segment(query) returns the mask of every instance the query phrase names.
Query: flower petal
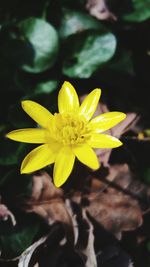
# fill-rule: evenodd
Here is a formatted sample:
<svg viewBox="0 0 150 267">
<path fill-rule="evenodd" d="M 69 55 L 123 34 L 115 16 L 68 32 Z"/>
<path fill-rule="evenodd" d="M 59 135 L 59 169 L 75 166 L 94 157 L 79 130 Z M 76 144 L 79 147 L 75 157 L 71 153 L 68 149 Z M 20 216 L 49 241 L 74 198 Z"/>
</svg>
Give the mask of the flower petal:
<svg viewBox="0 0 150 267">
<path fill-rule="evenodd" d="M 24 100 L 26 101 L 22 101 L 22 107 L 25 112 L 36 122 L 41 126 L 45 128 L 49 128 L 48 127 L 51 122 L 52 117 L 53 119 L 53 115 L 45 108 L 39 104 L 33 101 L 29 100 Z"/>
<path fill-rule="evenodd" d="M 94 89 L 83 101 L 79 109 L 79 114 L 84 116 L 87 120 L 90 120 L 94 113 L 96 109 L 100 98 L 101 92 L 101 90 L 99 89 Z"/>
<path fill-rule="evenodd" d="M 121 112 L 107 112 L 109 113 L 105 113 L 98 116 L 92 119 L 90 123 L 89 124 L 90 128 L 91 126 L 93 130 L 95 132 L 103 132 L 111 128 L 126 118 L 126 114 L 125 114 Z"/>
<path fill-rule="evenodd" d="M 112 136 L 104 134 L 98 134 L 94 133 L 88 141 L 88 143 L 91 147 L 96 148 L 113 148 L 118 147 L 122 145 L 122 142 L 118 139 Z"/>
<path fill-rule="evenodd" d="M 73 86 L 69 82 L 65 81 L 62 86 L 59 92 L 58 97 L 58 108 L 60 113 L 64 113 L 72 112 L 76 111 L 79 107 L 79 101 L 78 96 Z"/>
<path fill-rule="evenodd" d="M 54 144 L 48 145 L 50 144 L 46 144 L 39 146 L 30 152 L 24 159 L 21 166 L 21 173 L 29 173 L 40 169 L 43 168 L 48 165 L 54 162 L 58 151 L 58 147 Z"/>
<path fill-rule="evenodd" d="M 69 147 L 63 147 L 60 151 L 56 159 L 54 167 L 54 183 L 56 187 L 59 187 L 65 183 L 69 176 L 73 168 L 74 163 L 75 159 L 75 156 Z"/>
<path fill-rule="evenodd" d="M 98 169 L 100 166 L 98 159 L 95 153 L 91 147 L 89 145 L 85 144 L 83 145 L 75 146 L 73 149 L 74 152 L 79 161 L 80 161 L 84 164 L 93 169 Z"/>
<path fill-rule="evenodd" d="M 36 128 L 38 129 L 26 128 L 28 129 L 23 129 L 15 130 L 10 132 L 5 136 L 8 137 L 10 139 L 21 142 L 30 143 L 45 143 L 46 141 L 46 135 L 47 131 L 44 129 L 40 129 Z"/>
</svg>

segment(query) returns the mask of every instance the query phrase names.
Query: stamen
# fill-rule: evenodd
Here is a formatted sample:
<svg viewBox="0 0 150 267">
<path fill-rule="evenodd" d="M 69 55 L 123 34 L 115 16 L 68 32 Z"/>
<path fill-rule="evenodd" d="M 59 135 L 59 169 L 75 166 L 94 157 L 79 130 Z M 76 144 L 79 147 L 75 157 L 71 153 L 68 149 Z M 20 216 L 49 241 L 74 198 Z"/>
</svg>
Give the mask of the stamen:
<svg viewBox="0 0 150 267">
<path fill-rule="evenodd" d="M 84 142 L 89 138 L 90 132 L 90 131 L 86 122 L 84 122 L 81 118 L 76 115 L 72 114 L 61 114 L 55 113 L 54 116 L 53 134 L 53 138 L 64 145 L 69 145 L 80 144 Z"/>
</svg>

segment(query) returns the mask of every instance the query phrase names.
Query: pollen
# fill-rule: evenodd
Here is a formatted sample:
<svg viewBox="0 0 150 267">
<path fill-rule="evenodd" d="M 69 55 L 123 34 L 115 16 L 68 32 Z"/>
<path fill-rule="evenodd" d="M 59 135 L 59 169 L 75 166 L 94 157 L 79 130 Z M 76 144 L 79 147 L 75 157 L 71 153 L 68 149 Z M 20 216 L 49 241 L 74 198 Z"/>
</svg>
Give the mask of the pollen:
<svg viewBox="0 0 150 267">
<path fill-rule="evenodd" d="M 90 130 L 88 126 L 88 123 L 81 118 L 81 115 L 79 118 L 77 115 L 71 114 L 65 114 L 55 113 L 54 115 L 53 134 L 53 138 L 58 142 L 63 144 L 64 145 L 72 145 L 84 143 L 89 137 L 90 135 Z"/>
</svg>

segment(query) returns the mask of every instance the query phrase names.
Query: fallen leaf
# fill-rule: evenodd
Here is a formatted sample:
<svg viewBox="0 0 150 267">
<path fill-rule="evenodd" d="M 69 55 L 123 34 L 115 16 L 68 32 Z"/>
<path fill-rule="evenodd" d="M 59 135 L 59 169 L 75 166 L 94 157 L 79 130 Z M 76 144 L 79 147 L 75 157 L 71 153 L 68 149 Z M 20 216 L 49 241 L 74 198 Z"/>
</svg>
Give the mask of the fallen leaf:
<svg viewBox="0 0 150 267">
<path fill-rule="evenodd" d="M 32 256 L 32 255 L 36 249 L 38 247 L 43 243 L 45 242 L 48 236 L 46 236 L 41 238 L 33 244 L 22 253 L 19 260 L 18 265 L 18 267 L 28 267 L 29 265 L 30 260 Z"/>
<path fill-rule="evenodd" d="M 141 225 L 142 223 L 142 214 L 140 209 L 138 203 L 131 198 L 121 193 L 114 189 L 107 189 L 107 194 L 102 192 L 99 196 L 97 193 L 91 193 L 88 197 L 89 202 L 90 200 L 90 204 L 87 208 L 87 209 L 94 219 L 104 226 L 104 228 L 110 231 L 118 236 L 120 234 L 124 231 L 130 231 L 135 229 Z"/>
<path fill-rule="evenodd" d="M 100 20 L 111 20 L 116 21 L 117 19 L 117 18 L 110 10 L 107 4 L 107 1 L 105 0 L 87 0 L 86 4 L 86 8 L 92 16 L 93 16 Z"/>
<path fill-rule="evenodd" d="M 85 267 L 97 267 L 97 263 L 96 256 L 94 248 L 94 242 L 95 238 L 93 232 L 94 228 L 85 211 L 84 209 L 83 214 L 84 221 L 85 219 L 89 226 L 88 233 L 89 233 L 88 238 L 87 245 L 85 249 L 81 251 L 83 252 L 83 254 L 87 256 L 87 258 L 86 262 Z"/>
<path fill-rule="evenodd" d="M 68 209 L 69 207 L 70 213 L 71 215 L 72 213 L 72 218 L 74 218 L 74 223 L 73 223 L 75 235 L 76 236 L 75 249 L 83 259 L 83 260 L 85 263 L 84 267 L 89 267 L 94 266 L 92 267 L 97 267 L 97 263 L 95 251 L 94 246 L 95 237 L 94 234 L 94 228 L 92 223 L 88 217 L 85 209 L 79 205 L 77 205 L 68 199 L 67 198 L 66 202 Z"/>
<path fill-rule="evenodd" d="M 60 188 L 56 188 L 52 182 L 52 180 L 50 176 L 45 172 L 40 172 L 34 175 L 33 174 L 32 181 L 32 194 L 30 198 L 29 200 L 28 198 L 28 204 L 29 202 L 32 203 L 33 201 L 34 205 L 36 202 L 45 202 L 53 199 L 62 198 L 63 196 L 63 190 Z"/>
<path fill-rule="evenodd" d="M 68 211 L 66 207 L 65 202 L 63 198 L 63 190 L 60 188 L 56 188 L 52 182 L 52 180 L 50 176 L 45 172 L 40 172 L 37 174 L 33 175 L 33 182 L 32 193 L 31 197 L 25 200 L 24 203 L 24 210 L 27 212 L 33 212 L 37 214 L 44 219 L 47 224 L 50 225 L 54 224 L 55 222 L 59 222 L 63 223 L 66 230 L 67 235 L 70 242 L 74 242 L 74 236 L 73 231 L 72 220 Z"/>
<path fill-rule="evenodd" d="M 127 113 L 126 116 L 126 118 L 121 122 L 109 130 L 104 133 L 106 133 L 108 134 L 116 137 L 119 138 L 128 131 L 131 130 L 136 123 L 139 118 L 138 117 L 135 113 Z M 109 165 L 109 161 L 110 155 L 112 151 L 112 149 L 96 149 L 96 153 L 99 158 L 100 162 L 103 163 L 104 166 L 108 166 Z M 98 115 L 102 114 L 103 113 L 109 112 L 109 111 L 106 105 L 100 103 L 98 107 L 97 114 Z"/>
<path fill-rule="evenodd" d="M 117 237 L 121 237 L 122 232 L 134 230 L 142 224 L 143 220 L 143 214 L 137 196 L 131 189 L 131 183 L 133 188 L 134 179 L 134 175 L 130 170 L 128 164 L 121 164 L 119 165 L 109 166 L 108 170 L 105 174 L 102 169 L 96 172 L 91 173 L 87 178 L 87 195 L 83 192 L 75 192 L 72 196 L 72 200 L 85 208 L 95 220 L 101 224 L 104 228 L 113 233 Z M 148 189 L 147 195 L 149 191 Z M 135 181 L 136 184 L 136 178 Z"/>
<path fill-rule="evenodd" d="M 10 218 L 13 226 L 17 225 L 16 224 L 15 215 L 14 217 L 13 213 L 7 208 L 8 207 L 2 204 L 0 204 L 0 220 L 4 220 L 5 221 L 9 219 L 7 218 Z"/>
<path fill-rule="evenodd" d="M 75 263 L 80 262 L 78 266 L 82 267 L 83 266 L 89 267 L 91 266 L 96 267 L 97 265 L 96 260 L 96 256 L 94 252 L 94 238 L 91 238 L 92 232 L 93 232 L 93 228 L 91 224 L 86 215 L 83 215 L 81 220 L 83 225 L 85 224 L 85 220 L 88 225 L 90 230 L 90 235 L 88 231 L 89 238 L 87 243 L 86 241 L 85 251 L 81 248 L 73 246 L 64 241 L 64 232 L 60 224 L 54 224 L 51 229 L 48 235 L 44 237 L 37 241 L 31 246 L 20 256 L 19 263 L 18 267 L 35 267 L 35 264 L 41 266 L 47 266 L 58 267 L 67 265 L 75 259 Z M 86 234 L 87 228 L 83 230 Z M 88 265 L 90 261 L 93 265 Z M 92 251 L 92 254 L 88 253 Z"/>
<path fill-rule="evenodd" d="M 134 200 L 138 201 L 138 203 L 141 209 L 142 213 L 148 212 L 146 211 L 149 210 L 150 196 L 150 187 L 146 184 L 141 181 L 140 178 L 136 172 L 134 173 L 131 171 L 128 164 L 114 164 L 116 165 L 111 165 L 109 169 L 109 173 L 106 178 L 107 181 L 113 182 L 112 186 L 116 187 L 118 191 L 120 191 L 126 195 L 130 196 Z"/>
</svg>

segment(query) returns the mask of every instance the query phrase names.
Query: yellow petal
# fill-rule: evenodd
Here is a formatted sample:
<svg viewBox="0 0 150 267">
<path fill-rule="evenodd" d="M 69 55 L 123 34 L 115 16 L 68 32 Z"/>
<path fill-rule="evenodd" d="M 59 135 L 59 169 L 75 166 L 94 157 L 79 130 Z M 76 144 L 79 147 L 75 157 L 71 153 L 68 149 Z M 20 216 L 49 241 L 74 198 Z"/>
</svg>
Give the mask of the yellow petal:
<svg viewBox="0 0 150 267">
<path fill-rule="evenodd" d="M 113 148 L 118 147 L 122 145 L 122 142 L 118 139 L 112 136 L 104 134 L 99 134 L 94 133 L 91 137 L 89 141 L 88 139 L 88 143 L 91 147 L 96 148 Z"/>
<path fill-rule="evenodd" d="M 98 169 L 100 165 L 97 157 L 95 153 L 91 147 L 85 144 L 83 145 L 75 146 L 73 149 L 74 152 L 79 161 L 83 162 L 82 163 L 95 170 L 96 169 Z"/>
<path fill-rule="evenodd" d="M 76 111 L 79 107 L 79 100 L 76 92 L 74 88 L 69 82 L 65 81 L 62 86 L 59 92 L 58 99 L 58 108 L 60 113 L 65 113 L 72 112 Z"/>
<path fill-rule="evenodd" d="M 36 122 L 41 126 L 44 128 L 49 128 L 47 127 L 51 124 L 51 120 L 53 117 L 53 115 L 45 108 L 39 104 L 33 101 L 27 100 L 23 101 L 22 102 L 22 107 L 27 114 Z"/>
<path fill-rule="evenodd" d="M 45 144 L 36 148 L 29 153 L 24 159 L 21 166 L 21 173 L 29 173 L 40 169 L 43 168 L 48 165 L 54 162 L 56 157 L 56 152 L 57 154 L 58 150 L 56 150 L 57 146 L 54 145 L 56 144 L 51 145 L 47 144 Z"/>
<path fill-rule="evenodd" d="M 96 109 L 100 98 L 101 92 L 101 90 L 99 89 L 94 89 L 83 101 L 79 109 L 79 114 L 84 116 L 87 120 L 90 120 L 94 113 Z"/>
<path fill-rule="evenodd" d="M 56 159 L 54 167 L 54 183 L 56 187 L 59 187 L 65 183 L 69 176 L 73 168 L 74 163 L 75 159 L 75 156 L 69 147 L 63 147 L 60 151 Z"/>
<path fill-rule="evenodd" d="M 45 129 L 40 129 L 36 128 L 38 129 L 26 128 L 28 129 L 23 129 L 15 130 L 10 132 L 5 136 L 8 137 L 10 139 L 21 142 L 30 143 L 45 143 L 46 141 L 46 133 L 47 133 Z"/>
<path fill-rule="evenodd" d="M 90 123 L 89 122 L 89 126 L 93 129 L 94 132 L 99 132 L 99 133 L 107 130 L 111 128 L 126 118 L 126 114 L 125 114 L 121 112 L 107 112 L 109 113 L 105 113 L 98 116 L 92 119 Z"/>
</svg>

